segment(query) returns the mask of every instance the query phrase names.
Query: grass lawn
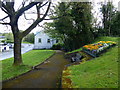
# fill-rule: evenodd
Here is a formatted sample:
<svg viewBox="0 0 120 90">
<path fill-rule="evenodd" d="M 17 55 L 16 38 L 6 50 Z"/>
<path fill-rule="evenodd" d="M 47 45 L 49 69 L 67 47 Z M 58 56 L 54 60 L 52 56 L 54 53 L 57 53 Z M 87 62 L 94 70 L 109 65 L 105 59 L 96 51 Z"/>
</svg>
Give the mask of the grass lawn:
<svg viewBox="0 0 120 90">
<path fill-rule="evenodd" d="M 0 61 L 0 64 L 2 61 L 2 80 L 4 80 L 9 79 L 24 73 L 32 69 L 30 68 L 33 66 L 35 66 L 39 64 L 48 58 L 55 53 L 53 50 L 33 50 L 31 51 L 26 53 L 22 55 L 23 57 L 23 65 L 17 66 L 12 66 L 13 62 L 13 58 L 11 58 Z"/>
<path fill-rule="evenodd" d="M 78 65 L 74 65 L 69 67 L 68 68 L 70 75 L 66 76 L 68 78 L 72 81 L 73 88 L 118 88 L 118 45 L 114 47 L 107 50 L 107 52 L 101 55 L 101 56 L 94 59 L 90 61 L 87 61 L 83 63 Z M 118 42 L 118 38 L 112 37 L 101 37 L 97 39 L 96 38 L 95 42 L 100 41 L 114 41 Z"/>
<path fill-rule="evenodd" d="M 21 43 L 28 44 L 32 44 L 34 43 L 27 42 L 23 42 Z"/>
<path fill-rule="evenodd" d="M 74 53 L 74 52 L 81 51 L 83 49 L 81 48 L 74 50 L 70 52 L 65 53 L 67 54 Z"/>
</svg>

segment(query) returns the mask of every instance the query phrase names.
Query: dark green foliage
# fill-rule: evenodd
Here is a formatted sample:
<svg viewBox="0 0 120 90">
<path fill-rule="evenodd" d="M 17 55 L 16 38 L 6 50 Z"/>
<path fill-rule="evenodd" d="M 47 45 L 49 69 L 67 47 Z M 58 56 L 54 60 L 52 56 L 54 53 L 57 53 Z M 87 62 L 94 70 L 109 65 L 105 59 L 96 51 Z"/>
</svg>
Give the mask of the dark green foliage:
<svg viewBox="0 0 120 90">
<path fill-rule="evenodd" d="M 111 26 L 111 32 L 112 36 L 120 36 L 120 12 L 117 12 L 114 19 L 113 18 L 113 22 Z"/>
<path fill-rule="evenodd" d="M 13 43 L 14 42 L 13 38 L 13 34 L 11 33 L 3 33 L 2 36 L 5 36 L 6 39 L 1 42 L 5 43 L 3 42 L 9 43 Z"/>
<path fill-rule="evenodd" d="M 115 7 L 114 7 L 112 2 L 107 2 L 107 4 L 103 3 L 105 4 L 102 4 L 102 6 L 101 11 L 103 16 L 102 20 L 104 28 L 102 32 L 102 35 L 109 36 L 119 36 L 120 34 L 120 32 L 119 27 L 120 29 L 119 24 L 119 20 L 120 22 L 119 17 L 119 12 L 116 11 Z"/>
<path fill-rule="evenodd" d="M 15 43 L 13 41 L 9 40 L 3 40 L 0 42 L 5 43 Z"/>
<path fill-rule="evenodd" d="M 92 26 L 91 22 L 92 24 L 92 15 L 91 10 L 92 6 L 91 8 L 91 3 L 88 2 L 84 3 L 80 3 L 82 2 L 78 3 L 72 3 L 72 14 L 71 12 L 73 19 L 74 23 L 75 22 L 74 26 L 75 30 L 75 37 L 77 41 L 75 42 L 78 42 L 78 45 L 81 46 L 90 42 L 93 40 L 93 35 Z"/>
<path fill-rule="evenodd" d="M 92 23 L 91 5 L 91 3 L 80 3 L 82 2 L 76 3 L 71 3 L 73 2 L 67 3 L 62 3 L 64 2 L 60 3 L 59 4 L 55 9 L 56 9 L 56 17 L 60 17 L 52 22 L 54 23 L 47 23 L 45 24 L 45 28 L 46 32 L 50 34 L 52 37 L 62 39 L 60 40 L 64 43 L 64 47 L 65 51 L 71 51 L 80 47 L 81 46 L 90 42 L 93 40 L 93 35 L 92 26 L 91 21 Z"/>
<path fill-rule="evenodd" d="M 34 43 L 34 33 L 31 33 L 29 34 L 25 37 L 23 41 L 31 43 Z"/>
<path fill-rule="evenodd" d="M 57 43 L 53 45 L 51 49 L 56 50 L 61 50 L 63 46 L 63 44 L 61 43 Z"/>
</svg>

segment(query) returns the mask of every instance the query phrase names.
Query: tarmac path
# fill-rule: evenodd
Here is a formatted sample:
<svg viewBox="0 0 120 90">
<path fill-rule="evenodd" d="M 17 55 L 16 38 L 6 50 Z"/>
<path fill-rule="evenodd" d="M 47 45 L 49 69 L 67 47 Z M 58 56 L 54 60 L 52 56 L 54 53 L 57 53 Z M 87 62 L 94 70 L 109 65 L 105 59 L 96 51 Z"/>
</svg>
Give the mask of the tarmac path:
<svg viewBox="0 0 120 90">
<path fill-rule="evenodd" d="M 22 75 L 15 79 L 4 82 L 3 83 L 2 88 L 60 88 L 61 86 L 61 78 L 62 72 L 64 68 L 65 64 L 66 65 L 71 63 L 69 62 L 65 59 L 64 58 L 64 53 L 61 51 L 56 51 L 55 55 L 54 55 L 43 63 L 43 64 L 37 66 L 36 68 L 29 72 L 23 75 Z"/>
</svg>

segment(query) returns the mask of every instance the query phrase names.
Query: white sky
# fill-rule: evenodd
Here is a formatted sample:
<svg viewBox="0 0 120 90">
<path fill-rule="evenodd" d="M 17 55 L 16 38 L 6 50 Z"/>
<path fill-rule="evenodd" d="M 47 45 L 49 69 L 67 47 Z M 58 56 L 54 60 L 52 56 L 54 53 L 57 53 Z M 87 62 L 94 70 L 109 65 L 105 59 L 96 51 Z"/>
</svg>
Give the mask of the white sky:
<svg viewBox="0 0 120 90">
<path fill-rule="evenodd" d="M 20 30 L 24 30 L 28 27 L 29 27 L 31 23 L 29 20 L 29 22 L 24 19 L 23 14 L 20 18 L 18 23 L 19 27 Z M 93 14 L 95 15 L 93 16 L 97 17 L 97 18 L 99 22 L 100 20 L 102 19 L 98 17 L 101 15 L 96 14 L 100 12 L 99 11 L 100 5 L 96 3 L 102 2 L 100 1 L 104 2 L 105 0 L 92 0 L 90 1 L 94 2 L 94 5 L 93 10 L 97 12 Z M 9 25 L 7 29 L 6 26 L 0 24 L 0 32 L 3 33 L 10 32 L 11 30 L 10 26 Z M 22 0 L 16 0 L 15 7 L 17 11 L 18 8 L 21 4 Z M 113 1 L 113 5 L 117 8 L 118 8 L 118 3 L 120 0 L 111 0 Z M 6 16 L 6 15 L 3 11 L 2 12 L 0 8 L 0 19 Z M 42 29 L 43 28 L 37 27 L 33 30 L 31 31 L 34 32 L 34 33 Z M 28 18 L 36 17 L 35 13 L 34 15 L 32 14 L 28 14 L 27 17 Z M 48 21 L 44 21 L 39 24 L 42 25 L 43 25 L 44 22 L 50 22 Z M 56 1 L 56 3 L 58 1 L 60 1 L 58 0 L 57 0 L 57 1 L 56 0 L 52 0 L 52 1 Z M 79 1 L 84 1 L 82 0 L 76 0 Z M 31 9 L 34 11 L 34 8 Z M 106 0 L 106 1 L 110 1 L 108 0 Z M 47 7 L 43 8 L 46 9 L 46 8 Z"/>
</svg>

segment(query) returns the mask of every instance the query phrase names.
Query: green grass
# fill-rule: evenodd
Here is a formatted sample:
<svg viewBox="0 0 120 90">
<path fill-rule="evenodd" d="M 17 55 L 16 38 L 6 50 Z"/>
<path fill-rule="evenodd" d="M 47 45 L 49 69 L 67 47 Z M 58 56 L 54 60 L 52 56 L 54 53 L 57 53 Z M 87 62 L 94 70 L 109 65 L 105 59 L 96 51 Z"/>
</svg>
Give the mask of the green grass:
<svg viewBox="0 0 120 90">
<path fill-rule="evenodd" d="M 70 69 L 70 74 L 69 76 L 65 76 L 71 79 L 73 87 L 76 88 L 117 88 L 118 86 L 118 45 L 114 47 L 107 50 L 107 52 L 101 55 L 101 56 L 90 61 L 86 61 L 86 62 L 81 64 L 68 67 L 69 71 Z M 117 43 L 118 38 L 112 37 L 101 37 L 97 39 L 96 38 L 96 42 L 101 40 L 102 41 L 116 41 Z"/>
<path fill-rule="evenodd" d="M 74 50 L 70 52 L 65 53 L 67 54 L 74 53 L 74 52 L 81 51 L 83 49 L 81 48 Z"/>
<path fill-rule="evenodd" d="M 32 44 L 34 43 L 27 42 L 23 42 L 22 43 L 28 44 Z"/>
<path fill-rule="evenodd" d="M 118 39 L 120 39 L 120 37 L 99 37 L 97 38 L 92 42 L 95 43 L 99 41 L 113 41 L 118 42 Z"/>
<path fill-rule="evenodd" d="M 33 50 L 24 54 L 23 55 L 23 65 L 17 66 L 12 66 L 13 62 L 13 58 L 6 59 L 0 62 L 2 62 L 2 80 L 4 80 L 9 79 L 24 73 L 32 69 L 30 68 L 33 66 L 35 66 L 39 64 L 48 58 L 55 53 L 54 52 L 53 50 Z"/>
</svg>

